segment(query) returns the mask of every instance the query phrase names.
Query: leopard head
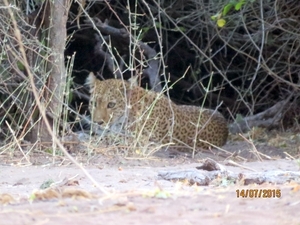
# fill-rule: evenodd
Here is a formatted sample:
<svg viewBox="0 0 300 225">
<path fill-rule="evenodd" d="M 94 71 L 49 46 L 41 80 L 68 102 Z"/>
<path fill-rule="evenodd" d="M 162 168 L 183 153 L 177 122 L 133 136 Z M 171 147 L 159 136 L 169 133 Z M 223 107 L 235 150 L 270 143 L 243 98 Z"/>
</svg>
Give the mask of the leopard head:
<svg viewBox="0 0 300 225">
<path fill-rule="evenodd" d="M 102 81 L 98 80 L 91 71 L 85 83 L 89 86 L 91 95 L 90 100 L 89 108 L 91 115 L 92 121 L 101 125 L 110 125 L 116 122 L 119 118 L 123 116 L 126 108 L 126 89 L 129 84 L 121 80 L 113 79 Z"/>
</svg>

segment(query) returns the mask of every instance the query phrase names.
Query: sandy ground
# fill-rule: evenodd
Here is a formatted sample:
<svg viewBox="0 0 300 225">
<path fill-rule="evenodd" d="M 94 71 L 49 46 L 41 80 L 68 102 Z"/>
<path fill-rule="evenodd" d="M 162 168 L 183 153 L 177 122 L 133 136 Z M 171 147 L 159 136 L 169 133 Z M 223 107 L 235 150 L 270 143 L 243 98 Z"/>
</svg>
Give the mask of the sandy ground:
<svg viewBox="0 0 300 225">
<path fill-rule="evenodd" d="M 21 164 L 17 159 L 12 160 L 4 156 L 0 157 L 0 224 L 6 225 L 11 224 L 131 224 L 253 224 L 300 224 L 300 179 L 282 184 L 254 184 L 243 186 L 234 183 L 212 184 L 208 186 L 202 186 L 190 185 L 186 182 L 163 180 L 157 176 L 160 171 L 178 171 L 194 168 L 200 165 L 206 156 L 202 155 L 195 159 L 184 156 L 179 156 L 172 158 L 159 156 L 147 159 L 127 159 L 120 156 L 107 156 L 99 155 L 88 162 L 84 159 L 82 164 L 88 173 L 98 183 L 98 187 L 91 181 L 81 169 L 65 160 L 58 160 L 54 164 L 50 156 L 40 155 L 29 159 L 34 165 Z M 275 170 L 299 171 L 299 164 L 297 160 L 282 159 L 246 162 L 239 161 L 240 166 L 234 166 L 226 165 L 225 161 L 218 158 L 220 163 L 225 165 L 228 170 L 239 172 L 246 172 L 250 169 L 263 172 Z M 237 197 L 237 191 L 261 189 L 266 191 L 279 190 L 281 197 L 249 198 Z M 41 192 L 40 187 L 48 181 L 53 181 L 52 187 Z"/>
</svg>

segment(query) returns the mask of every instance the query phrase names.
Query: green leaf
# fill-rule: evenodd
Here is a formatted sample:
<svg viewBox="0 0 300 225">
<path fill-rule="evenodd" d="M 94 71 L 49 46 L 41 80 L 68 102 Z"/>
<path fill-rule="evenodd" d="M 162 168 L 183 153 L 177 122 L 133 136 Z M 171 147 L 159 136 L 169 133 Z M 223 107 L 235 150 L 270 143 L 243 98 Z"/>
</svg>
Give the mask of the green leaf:
<svg viewBox="0 0 300 225">
<path fill-rule="evenodd" d="M 155 27 L 160 29 L 163 28 L 161 23 L 157 22 L 155 23 Z"/>
<path fill-rule="evenodd" d="M 237 11 L 241 9 L 241 8 L 245 3 L 245 1 L 243 0 L 239 2 L 235 5 L 235 10 Z"/>
<path fill-rule="evenodd" d="M 158 192 L 157 190 L 154 197 L 157 198 L 162 199 L 166 199 L 170 197 L 171 196 L 170 193 L 162 190 L 159 190 Z"/>
<path fill-rule="evenodd" d="M 31 194 L 29 197 L 29 201 L 31 201 L 31 202 L 35 200 L 36 198 L 35 194 Z"/>
<path fill-rule="evenodd" d="M 219 14 L 214 14 L 216 15 L 211 16 L 211 18 L 214 22 L 215 21 L 219 18 Z"/>
<path fill-rule="evenodd" d="M 242 121 L 243 121 L 243 116 L 240 114 L 236 114 L 236 118 L 235 119 L 237 123 L 238 121 L 238 123 Z"/>
<path fill-rule="evenodd" d="M 180 26 L 176 27 L 173 29 L 170 30 L 176 32 L 182 31 L 180 32 L 186 32 L 186 28 L 181 26 L 179 27 Z"/>
<path fill-rule="evenodd" d="M 225 23 L 226 25 L 226 20 L 224 19 L 218 19 L 217 22 L 218 27 L 224 27 Z"/>
<path fill-rule="evenodd" d="M 224 7 L 223 11 L 222 15 L 223 13 L 223 16 L 226 16 L 227 14 L 234 5 L 230 3 L 228 4 Z"/>
<path fill-rule="evenodd" d="M 18 60 L 17 65 L 19 70 L 24 71 L 25 70 L 25 66 L 19 61 Z"/>
<path fill-rule="evenodd" d="M 149 31 L 150 29 L 150 27 L 148 25 L 147 27 L 143 27 L 142 29 L 143 33 L 145 33 Z"/>
<path fill-rule="evenodd" d="M 55 182 L 51 179 L 50 179 L 46 181 L 45 181 L 40 185 L 40 189 L 45 189 L 50 187 L 52 183 L 53 183 Z"/>
</svg>

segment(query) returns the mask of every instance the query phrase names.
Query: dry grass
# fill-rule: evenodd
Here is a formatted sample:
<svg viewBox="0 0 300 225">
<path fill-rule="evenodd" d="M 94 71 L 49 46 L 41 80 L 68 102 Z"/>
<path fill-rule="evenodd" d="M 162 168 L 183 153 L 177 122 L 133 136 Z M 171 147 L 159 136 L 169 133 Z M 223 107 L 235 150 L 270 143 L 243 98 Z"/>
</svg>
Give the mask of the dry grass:
<svg viewBox="0 0 300 225">
<path fill-rule="evenodd" d="M 163 92 L 176 98 L 178 102 L 192 103 L 200 106 L 209 105 L 218 105 L 222 100 L 233 116 L 239 113 L 246 115 L 262 111 L 282 99 L 290 98 L 294 106 L 299 105 L 298 49 L 300 45 L 299 41 L 298 16 L 300 8 L 296 1 L 272 1 L 261 5 L 262 0 L 245 4 L 241 11 L 231 11 L 226 17 L 227 25 L 221 29 L 211 20 L 211 16 L 222 10 L 225 4 L 221 1 L 200 1 L 190 0 L 183 3 L 179 1 L 166 1 L 160 5 L 156 2 L 139 1 L 129 6 L 126 21 L 120 11 L 127 10 L 125 2 L 121 1 L 115 5 L 106 2 L 96 4 L 78 5 L 80 9 L 76 14 L 72 9 L 68 20 L 76 22 L 74 35 L 82 29 L 77 26 L 82 23 L 78 18 L 82 16 L 90 20 L 95 16 L 90 9 L 104 7 L 108 19 L 115 15 L 114 19 L 133 36 L 126 49 L 126 58 L 120 48 L 113 43 L 119 40 L 109 39 L 96 29 L 109 55 L 113 60 L 113 69 L 125 75 L 135 76 L 137 71 L 144 71 L 151 61 L 144 56 L 140 48 L 140 41 L 147 43 L 157 51 L 156 59 L 160 62 L 159 74 L 162 74 Z M 26 10 L 28 5 L 15 1 L 10 5 L 0 6 L 1 17 L 0 26 L 1 40 L 0 67 L 0 154 L 8 154 L 13 156 L 16 150 L 22 155 L 22 160 L 29 162 L 32 151 L 42 150 L 44 144 L 39 139 L 32 141 L 32 135 L 40 132 L 46 127 L 38 127 L 39 123 L 51 114 L 48 110 L 42 115 L 49 102 L 44 95 L 50 73 L 47 69 L 48 57 L 52 52 L 48 47 L 46 29 L 38 30 L 33 29 Z M 96 152 L 103 154 L 111 152 L 130 154 L 147 157 L 162 146 L 149 143 L 149 146 L 141 146 L 130 137 L 109 134 L 105 136 L 91 137 L 82 145 L 89 156 Z M 62 108 L 62 115 L 54 117 L 53 140 L 57 137 L 63 142 L 72 134 L 69 116 L 71 111 L 79 120 L 83 116 L 68 104 L 74 99 L 72 74 L 75 61 L 74 57 L 69 57 L 66 64 L 68 77 Z M 298 141 L 296 135 L 292 134 L 286 138 L 272 138 L 268 141 L 271 145 L 282 147 Z M 54 156 L 64 149 L 57 139 L 57 143 L 46 148 Z M 250 141 L 264 135 L 258 129 L 245 138 Z M 297 124 L 298 118 L 289 118 Z M 75 143 L 81 142 L 81 138 L 75 139 Z M 222 105 L 221 110 L 226 113 L 226 109 Z M 167 86 L 169 79 L 174 83 Z M 68 42 L 73 40 L 70 34 Z M 90 141 L 96 143 L 93 148 Z M 99 148 L 99 141 L 104 146 Z M 82 30 L 86 29 L 84 22 Z M 299 110 L 296 106 L 293 111 Z"/>
</svg>

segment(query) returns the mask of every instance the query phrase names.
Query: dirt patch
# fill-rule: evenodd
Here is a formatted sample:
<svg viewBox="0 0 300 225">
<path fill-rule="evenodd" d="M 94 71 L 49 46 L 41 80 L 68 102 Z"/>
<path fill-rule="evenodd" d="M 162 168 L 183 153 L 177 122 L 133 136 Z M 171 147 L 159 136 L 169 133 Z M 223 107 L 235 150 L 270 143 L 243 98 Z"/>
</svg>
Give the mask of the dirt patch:
<svg viewBox="0 0 300 225">
<path fill-rule="evenodd" d="M 279 148 L 257 145 L 257 150 L 264 155 L 272 153 L 271 160 L 258 161 L 257 154 L 249 143 L 239 142 L 230 143 L 223 148 L 231 150 L 224 151 L 216 150 L 202 152 L 194 158 L 187 154 L 175 154 L 163 151 L 150 158 L 127 158 L 120 156 L 105 156 L 97 154 L 90 158 L 75 156 L 101 188 L 100 189 L 86 176 L 84 172 L 63 157 L 53 157 L 45 154 L 35 153 L 30 155 L 30 164 L 21 156 L 16 157 L 16 151 L 13 157 L 1 154 L 0 177 L 0 224 L 99 224 L 99 220 L 106 224 L 198 224 L 202 223 L 217 224 L 299 224 L 300 196 L 300 177 L 282 184 L 253 184 L 246 186 L 232 182 L 219 181 L 206 186 L 191 185 L 184 181 L 170 181 L 162 179 L 158 176 L 159 172 L 194 169 L 202 164 L 207 157 L 214 159 L 231 171 L 242 173 L 253 171 L 263 172 L 279 170 L 290 171 L 299 171 L 299 161 L 286 158 L 284 153 Z M 252 193 L 256 190 L 272 193 L 269 195 L 249 198 L 250 189 Z M 240 165 L 235 167 L 227 162 L 232 159 Z M 247 198 L 241 196 L 242 190 L 248 190 Z M 272 194 L 280 192 L 280 197 Z M 103 188 L 106 194 L 102 192 Z M 51 183 L 51 187 L 47 188 Z"/>
</svg>

